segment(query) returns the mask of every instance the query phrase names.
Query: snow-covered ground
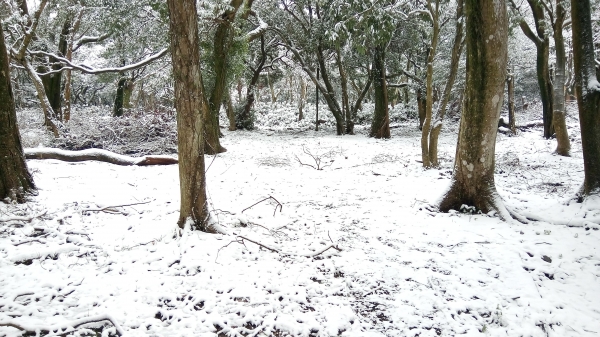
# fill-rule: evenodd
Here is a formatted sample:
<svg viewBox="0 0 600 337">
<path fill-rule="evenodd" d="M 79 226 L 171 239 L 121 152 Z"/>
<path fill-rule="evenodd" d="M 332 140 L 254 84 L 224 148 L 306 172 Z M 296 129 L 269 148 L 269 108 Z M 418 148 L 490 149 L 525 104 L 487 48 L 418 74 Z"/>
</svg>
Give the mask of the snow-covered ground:
<svg viewBox="0 0 600 337">
<path fill-rule="evenodd" d="M 456 138 L 455 132 L 447 132 L 440 141 L 441 169 L 423 170 L 420 163 L 419 133 L 413 121 L 395 124 L 390 141 L 367 138 L 363 126 L 355 136 L 334 136 L 332 129 L 316 132 L 302 128 L 270 127 L 255 131 L 224 132 L 223 144 L 229 151 L 207 159 L 208 193 L 214 218 L 230 232 L 230 236 L 187 232 L 180 238 L 174 238 L 179 199 L 177 166 L 147 167 L 122 167 L 98 162 L 72 163 L 32 160 L 28 162 L 40 194 L 26 205 L 0 205 L 0 335 L 21 336 L 20 328 L 44 330 L 59 335 L 110 335 L 118 332 L 128 336 L 578 336 L 600 336 L 600 202 L 578 203 L 572 199 L 583 180 L 582 156 L 576 120 L 569 120 L 574 150 L 570 159 L 553 155 L 555 141 L 542 139 L 540 129 L 531 129 L 513 137 L 498 135 L 496 185 L 508 206 L 529 217 L 547 220 L 526 224 L 501 222 L 496 216 L 437 212 L 431 207 L 449 185 Z M 316 165 L 307 152 L 322 158 L 326 167 L 319 171 L 301 163 Z M 19 214 L 33 220 L 7 219 Z M 275 253 L 254 243 L 279 250 Z M 100 323 L 79 324 L 96 320 Z"/>
</svg>

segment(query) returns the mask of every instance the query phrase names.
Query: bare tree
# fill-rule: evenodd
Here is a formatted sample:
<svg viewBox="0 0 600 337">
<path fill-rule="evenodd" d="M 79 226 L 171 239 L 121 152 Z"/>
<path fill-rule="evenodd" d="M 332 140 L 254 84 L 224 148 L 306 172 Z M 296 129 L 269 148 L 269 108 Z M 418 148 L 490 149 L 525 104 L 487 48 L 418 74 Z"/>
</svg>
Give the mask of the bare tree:
<svg viewBox="0 0 600 337">
<path fill-rule="evenodd" d="M 9 71 L 9 59 L 2 30 L 2 26 L 0 21 L 0 199 L 5 199 L 14 200 L 18 202 L 23 202 L 27 193 L 35 190 L 33 179 L 27 168 L 24 156 L 17 124 L 16 114 L 11 82 Z"/>
<path fill-rule="evenodd" d="M 183 229 L 188 223 L 195 229 L 206 231 L 212 231 L 209 220 L 210 216 L 207 205 L 204 153 L 204 118 L 208 113 L 208 103 L 203 89 L 200 65 L 200 59 L 196 0 L 168 0 L 170 23 L 171 47 L 173 70 L 175 85 L 175 106 L 177 113 L 180 195 L 181 195 L 179 225 Z"/>
</svg>

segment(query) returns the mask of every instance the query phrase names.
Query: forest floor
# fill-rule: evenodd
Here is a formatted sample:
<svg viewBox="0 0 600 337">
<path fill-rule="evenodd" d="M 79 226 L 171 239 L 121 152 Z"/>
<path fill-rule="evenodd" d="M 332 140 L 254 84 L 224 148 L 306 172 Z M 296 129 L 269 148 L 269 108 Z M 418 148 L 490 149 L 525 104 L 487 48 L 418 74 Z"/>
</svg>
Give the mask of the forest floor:
<svg viewBox="0 0 600 337">
<path fill-rule="evenodd" d="M 24 329 L 59 335 L 109 335 L 120 333 L 129 336 L 596 336 L 600 335 L 600 202 L 577 203 L 574 197 L 583 180 L 583 163 L 576 113 L 570 112 L 569 124 L 573 145 L 572 158 L 554 156 L 555 140 L 543 140 L 541 128 L 530 128 L 513 137 L 498 134 L 496 185 L 507 206 L 531 218 L 543 219 L 526 224 L 502 221 L 493 214 L 438 213 L 432 206 L 450 184 L 456 141 L 456 126 L 445 132 L 440 142 L 441 168 L 425 170 L 420 165 L 420 134 L 413 120 L 394 122 L 390 141 L 366 138 L 366 126 L 359 127 L 357 136 L 335 136 L 332 128 L 317 132 L 300 127 L 269 125 L 253 131 L 224 132 L 222 143 L 229 151 L 207 159 L 207 188 L 213 217 L 230 235 L 184 232 L 182 237 L 174 238 L 179 207 L 178 166 L 124 167 L 98 162 L 69 163 L 50 160 L 28 160 L 40 194 L 24 205 L 0 205 L 0 335 L 21 336 Z M 322 159 L 323 170 L 313 169 L 316 163 L 309 153 Z M 25 129 L 24 144 L 36 143 L 29 138 Z"/>
</svg>

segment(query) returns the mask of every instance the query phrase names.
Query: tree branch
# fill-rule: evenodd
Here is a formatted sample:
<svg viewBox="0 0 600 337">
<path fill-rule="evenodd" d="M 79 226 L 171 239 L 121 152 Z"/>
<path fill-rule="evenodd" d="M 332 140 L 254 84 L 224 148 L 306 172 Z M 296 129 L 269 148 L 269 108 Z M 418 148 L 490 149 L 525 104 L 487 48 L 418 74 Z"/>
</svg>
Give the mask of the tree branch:
<svg viewBox="0 0 600 337">
<path fill-rule="evenodd" d="M 30 51 L 29 53 L 32 55 L 40 55 L 52 57 L 61 62 L 67 65 L 64 69 L 78 70 L 84 73 L 89 74 L 116 73 L 130 71 L 144 66 L 154 61 L 163 57 L 168 53 L 168 49 L 165 48 L 156 54 L 152 55 L 145 59 L 141 61 L 127 66 L 115 68 L 104 68 L 96 69 L 83 65 L 75 64 L 68 60 L 64 58 L 54 54 L 41 51 Z"/>
</svg>

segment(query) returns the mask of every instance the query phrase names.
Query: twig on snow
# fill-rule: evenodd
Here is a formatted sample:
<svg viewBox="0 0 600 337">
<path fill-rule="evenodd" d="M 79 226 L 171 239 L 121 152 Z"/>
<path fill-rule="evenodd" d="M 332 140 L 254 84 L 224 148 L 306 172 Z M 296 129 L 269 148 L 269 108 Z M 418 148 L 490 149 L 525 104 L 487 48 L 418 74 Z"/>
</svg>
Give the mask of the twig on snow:
<svg viewBox="0 0 600 337">
<path fill-rule="evenodd" d="M 268 197 L 263 199 L 248 207 L 241 211 L 241 213 L 257 205 L 258 204 L 270 199 L 274 200 L 277 204 L 275 207 L 274 214 L 275 216 L 278 206 L 281 214 L 282 210 L 282 205 L 278 200 L 271 196 Z"/>
<path fill-rule="evenodd" d="M 124 207 L 137 205 L 150 203 L 153 200 L 149 200 L 147 201 L 139 202 L 127 204 L 118 205 L 102 207 L 97 209 L 86 209 L 82 210 L 82 214 L 84 212 L 98 212 L 117 213 L 121 213 L 123 212 L 119 211 L 115 209 L 119 207 Z"/>
</svg>

